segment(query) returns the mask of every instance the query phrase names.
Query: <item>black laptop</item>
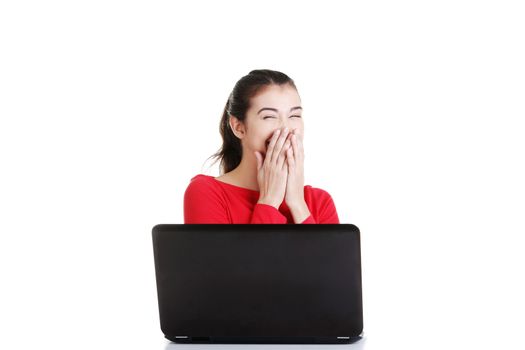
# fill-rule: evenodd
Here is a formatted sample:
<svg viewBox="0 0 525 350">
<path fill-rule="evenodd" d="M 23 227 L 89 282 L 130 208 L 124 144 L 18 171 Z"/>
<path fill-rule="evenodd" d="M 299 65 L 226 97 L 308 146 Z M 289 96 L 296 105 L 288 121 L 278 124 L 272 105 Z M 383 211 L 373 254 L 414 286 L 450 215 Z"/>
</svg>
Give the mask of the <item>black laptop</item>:
<svg viewBox="0 0 525 350">
<path fill-rule="evenodd" d="M 158 224 L 152 230 L 158 301 L 161 329 L 167 339 L 179 343 L 350 343 L 361 339 L 363 325 L 360 242 L 360 230 L 352 224 Z"/>
</svg>

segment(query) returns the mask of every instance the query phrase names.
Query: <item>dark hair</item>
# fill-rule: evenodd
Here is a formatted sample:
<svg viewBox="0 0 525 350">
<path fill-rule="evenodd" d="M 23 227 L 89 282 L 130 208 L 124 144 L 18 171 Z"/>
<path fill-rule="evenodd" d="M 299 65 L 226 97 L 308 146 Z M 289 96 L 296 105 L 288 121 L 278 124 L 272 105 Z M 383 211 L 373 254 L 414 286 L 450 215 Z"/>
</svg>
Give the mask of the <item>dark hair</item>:
<svg viewBox="0 0 525 350">
<path fill-rule="evenodd" d="M 250 106 L 250 99 L 256 95 L 258 91 L 262 88 L 273 84 L 278 85 L 288 84 L 297 90 L 294 82 L 290 77 L 283 73 L 278 71 L 266 69 L 251 70 L 248 75 L 243 76 L 235 85 L 226 103 L 220 123 L 219 131 L 223 140 L 222 147 L 214 154 L 208 158 L 217 158 L 212 165 L 221 160 L 220 165 L 221 175 L 235 169 L 239 164 L 242 158 L 242 146 L 239 138 L 237 138 L 230 127 L 229 120 L 230 114 L 244 123 L 246 116 L 246 112 Z"/>
</svg>

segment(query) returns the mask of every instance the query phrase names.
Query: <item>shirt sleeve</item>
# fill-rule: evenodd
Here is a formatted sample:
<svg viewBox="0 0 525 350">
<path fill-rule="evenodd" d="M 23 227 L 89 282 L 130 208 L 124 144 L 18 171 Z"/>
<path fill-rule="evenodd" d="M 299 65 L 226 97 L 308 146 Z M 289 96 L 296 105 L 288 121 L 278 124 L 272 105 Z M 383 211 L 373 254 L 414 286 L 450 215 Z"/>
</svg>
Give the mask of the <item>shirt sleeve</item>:
<svg viewBox="0 0 525 350">
<path fill-rule="evenodd" d="M 317 205 L 317 211 L 318 215 L 317 220 L 312 214 L 304 220 L 301 224 L 338 224 L 340 223 L 333 199 L 327 191 L 319 189 L 315 196 L 315 201 Z"/>
<path fill-rule="evenodd" d="M 318 222 L 316 223 L 323 224 L 338 224 L 340 223 L 336 209 L 335 204 L 331 196 L 328 192 L 323 190 L 320 202 Z"/>
<path fill-rule="evenodd" d="M 230 224 L 231 222 L 227 207 L 221 192 L 210 183 L 198 179 L 190 182 L 184 194 L 184 224 Z"/>
<path fill-rule="evenodd" d="M 252 214 L 250 224 L 287 224 L 287 219 L 279 210 L 274 207 L 270 205 L 257 203 L 254 207 Z"/>
<path fill-rule="evenodd" d="M 311 213 L 303 222 L 300 223 L 303 224 L 317 224 L 317 222 L 312 215 Z"/>
</svg>

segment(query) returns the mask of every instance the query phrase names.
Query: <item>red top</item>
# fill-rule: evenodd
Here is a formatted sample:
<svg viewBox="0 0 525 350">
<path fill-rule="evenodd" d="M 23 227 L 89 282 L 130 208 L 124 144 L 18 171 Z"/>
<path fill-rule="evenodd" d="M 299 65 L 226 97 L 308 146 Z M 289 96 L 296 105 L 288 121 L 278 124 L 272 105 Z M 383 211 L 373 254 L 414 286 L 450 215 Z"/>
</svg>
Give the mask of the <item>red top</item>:
<svg viewBox="0 0 525 350">
<path fill-rule="evenodd" d="M 259 191 L 249 189 L 222 182 L 209 175 L 199 174 L 192 178 L 184 194 L 184 224 L 210 224 L 214 223 L 233 224 L 279 224 L 294 223 L 293 217 L 284 199 L 278 210 L 271 205 L 257 204 L 259 197 Z M 339 220 L 334 203 L 329 193 L 321 189 L 306 185 L 304 189 L 304 198 L 311 214 L 301 224 L 321 224 L 326 223 L 339 224 Z"/>
</svg>

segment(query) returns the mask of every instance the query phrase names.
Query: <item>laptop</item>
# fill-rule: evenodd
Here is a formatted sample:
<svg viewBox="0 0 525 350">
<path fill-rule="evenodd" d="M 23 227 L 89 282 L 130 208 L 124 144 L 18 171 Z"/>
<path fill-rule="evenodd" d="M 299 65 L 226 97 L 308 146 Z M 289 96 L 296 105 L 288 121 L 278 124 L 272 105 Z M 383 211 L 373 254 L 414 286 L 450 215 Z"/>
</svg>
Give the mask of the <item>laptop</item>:
<svg viewBox="0 0 525 350">
<path fill-rule="evenodd" d="M 353 343 L 362 337 L 363 322 L 360 243 L 360 231 L 354 224 L 317 224 L 313 225 L 287 224 L 160 224 L 153 227 L 152 234 L 160 326 L 165 338 L 177 343 Z"/>
</svg>

